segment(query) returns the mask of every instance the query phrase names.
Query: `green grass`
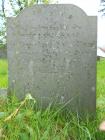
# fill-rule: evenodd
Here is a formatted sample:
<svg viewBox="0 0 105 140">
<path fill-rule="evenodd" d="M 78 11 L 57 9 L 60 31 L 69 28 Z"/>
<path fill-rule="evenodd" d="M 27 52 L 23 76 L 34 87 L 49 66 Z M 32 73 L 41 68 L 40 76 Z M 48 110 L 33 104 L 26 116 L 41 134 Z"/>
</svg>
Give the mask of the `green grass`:
<svg viewBox="0 0 105 140">
<path fill-rule="evenodd" d="M 0 125 L 1 130 L 3 131 L 2 136 L 4 135 L 5 139 L 8 140 L 89 140 L 93 139 L 94 140 L 96 139 L 97 131 L 96 122 L 94 121 L 89 121 L 88 117 L 87 120 L 83 121 L 77 116 L 79 115 L 75 115 L 70 112 L 65 112 L 65 114 L 62 108 L 61 110 L 58 108 L 52 108 L 48 107 L 45 111 L 41 110 L 37 110 L 32 101 L 27 100 L 27 101 L 24 106 L 21 107 L 19 112 L 13 117 L 11 117 L 8 121 L 4 121 L 6 117 L 10 115 L 10 113 L 14 112 L 14 110 L 18 109 L 21 103 L 15 98 L 11 100 L 13 101 L 11 102 L 8 101 L 4 102 L 2 101 L 0 110 L 2 111 L 0 112 L 7 112 L 3 114 L 1 114 Z"/>
<path fill-rule="evenodd" d="M 0 61 L 0 88 L 4 88 L 8 87 L 8 67 L 7 60 L 3 59 L 1 60 Z"/>
<path fill-rule="evenodd" d="M 82 119 L 77 115 L 79 114 L 73 114 L 69 111 L 70 112 L 64 112 L 63 109 L 57 108 L 52 108 L 48 107 L 45 111 L 41 110 L 37 110 L 36 105 L 33 101 L 27 100 L 25 104 L 21 107 L 19 111 L 15 116 L 10 118 L 8 121 L 4 121 L 6 117 L 7 117 L 17 109 L 18 109 L 21 104 L 16 98 L 17 97 L 12 97 L 11 102 L 9 99 L 5 100 L 1 99 L 0 102 L 0 136 L 1 136 L 0 140 L 105 140 L 105 132 L 100 132 L 98 129 L 100 123 L 104 118 L 105 120 L 105 60 L 100 60 L 102 61 L 97 62 L 97 116 L 95 120 L 89 120 L 87 115 L 86 121 Z M 5 87 L 8 85 L 7 78 L 7 64 L 6 60 L 0 60 L 0 87 Z M 3 76 L 4 78 L 4 83 L 3 80 Z"/>
</svg>

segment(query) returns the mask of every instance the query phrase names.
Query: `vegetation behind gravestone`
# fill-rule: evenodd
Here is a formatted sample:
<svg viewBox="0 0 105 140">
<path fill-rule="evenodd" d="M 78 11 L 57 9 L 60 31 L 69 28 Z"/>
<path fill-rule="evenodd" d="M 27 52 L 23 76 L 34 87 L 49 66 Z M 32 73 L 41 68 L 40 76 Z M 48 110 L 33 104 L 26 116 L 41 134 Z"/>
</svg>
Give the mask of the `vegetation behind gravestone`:
<svg viewBox="0 0 105 140">
<path fill-rule="evenodd" d="M 105 0 L 100 0 L 101 8 L 100 7 L 99 12 L 102 12 L 103 16 L 105 16 Z"/>
</svg>

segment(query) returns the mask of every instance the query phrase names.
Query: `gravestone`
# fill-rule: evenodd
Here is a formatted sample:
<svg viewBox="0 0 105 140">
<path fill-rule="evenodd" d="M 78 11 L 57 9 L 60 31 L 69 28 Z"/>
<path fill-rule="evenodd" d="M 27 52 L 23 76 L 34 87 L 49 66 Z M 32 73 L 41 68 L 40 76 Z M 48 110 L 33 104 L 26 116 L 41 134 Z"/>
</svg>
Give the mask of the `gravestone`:
<svg viewBox="0 0 105 140">
<path fill-rule="evenodd" d="M 25 94 L 30 93 L 35 97 L 37 101 L 42 107 L 47 107 L 50 103 L 59 104 L 66 104 L 73 109 L 76 110 L 88 112 L 95 112 L 96 104 L 96 59 L 97 34 L 97 18 L 94 16 L 87 16 L 84 11 L 77 7 L 73 5 L 36 5 L 32 7 L 24 9 L 17 17 L 13 18 L 8 18 L 7 29 L 7 39 L 9 70 L 9 84 L 8 91 L 12 93 L 14 92 L 21 100 L 25 95 Z"/>
</svg>

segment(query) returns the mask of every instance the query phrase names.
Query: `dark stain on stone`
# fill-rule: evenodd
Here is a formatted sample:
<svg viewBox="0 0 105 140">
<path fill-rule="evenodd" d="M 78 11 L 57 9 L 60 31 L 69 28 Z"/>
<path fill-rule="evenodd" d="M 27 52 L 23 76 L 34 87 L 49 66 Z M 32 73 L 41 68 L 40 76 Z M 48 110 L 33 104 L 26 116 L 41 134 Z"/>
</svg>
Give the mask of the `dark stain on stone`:
<svg viewBox="0 0 105 140">
<path fill-rule="evenodd" d="M 72 19 L 73 16 L 71 15 L 70 14 L 68 18 L 71 19 Z"/>
</svg>

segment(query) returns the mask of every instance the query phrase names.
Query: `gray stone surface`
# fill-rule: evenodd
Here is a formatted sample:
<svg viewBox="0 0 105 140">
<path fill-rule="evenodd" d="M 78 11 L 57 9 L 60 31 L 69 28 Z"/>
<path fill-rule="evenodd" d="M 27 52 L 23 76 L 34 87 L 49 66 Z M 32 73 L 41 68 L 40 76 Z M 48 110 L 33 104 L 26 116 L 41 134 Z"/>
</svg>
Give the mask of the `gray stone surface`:
<svg viewBox="0 0 105 140">
<path fill-rule="evenodd" d="M 75 110 L 84 111 L 95 112 L 96 103 L 96 57 L 97 35 L 97 18 L 93 16 L 88 16 L 79 8 L 73 5 L 36 5 L 30 8 L 27 8 L 20 13 L 16 18 L 8 18 L 7 33 L 8 60 L 9 62 L 9 91 L 14 91 L 19 98 L 24 98 L 25 94 L 30 93 L 36 98 L 38 102 L 41 106 L 45 106 L 53 102 L 59 104 L 71 102 L 67 105 Z"/>
</svg>

